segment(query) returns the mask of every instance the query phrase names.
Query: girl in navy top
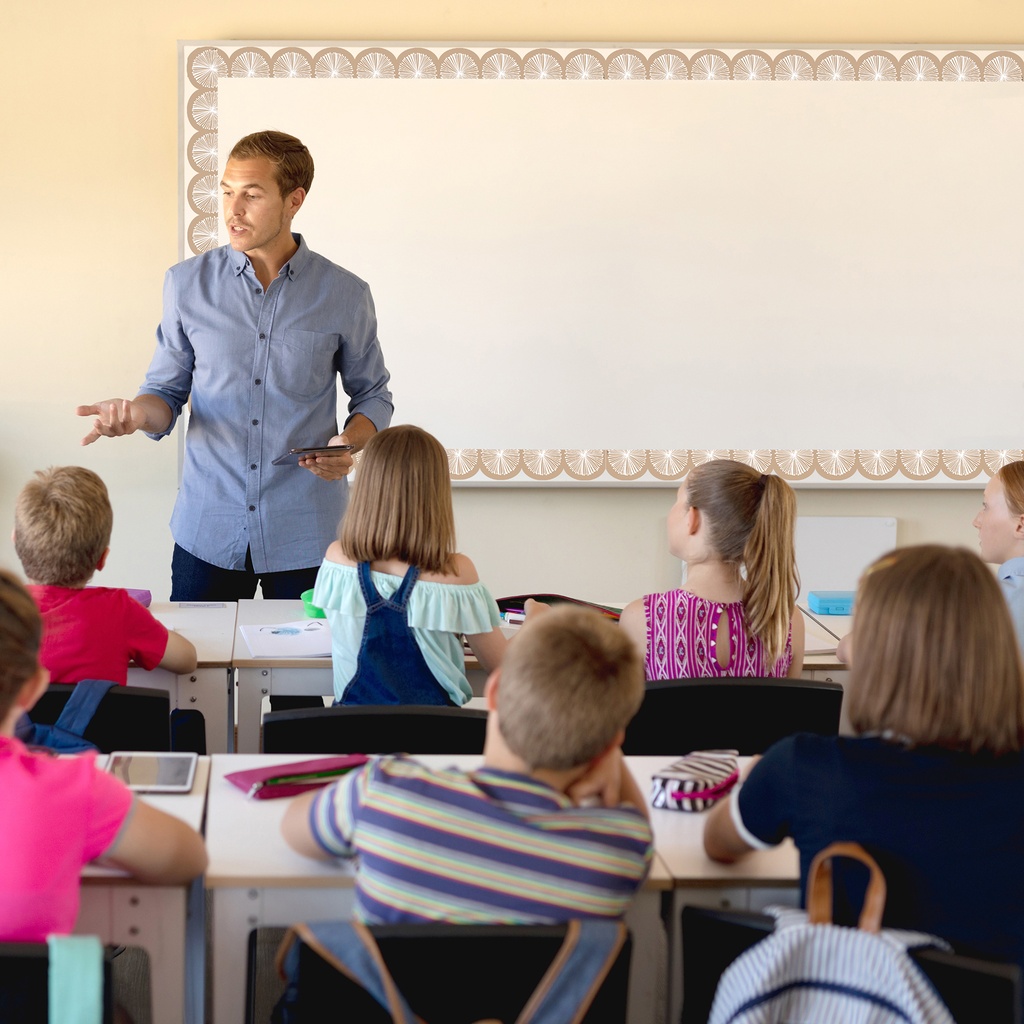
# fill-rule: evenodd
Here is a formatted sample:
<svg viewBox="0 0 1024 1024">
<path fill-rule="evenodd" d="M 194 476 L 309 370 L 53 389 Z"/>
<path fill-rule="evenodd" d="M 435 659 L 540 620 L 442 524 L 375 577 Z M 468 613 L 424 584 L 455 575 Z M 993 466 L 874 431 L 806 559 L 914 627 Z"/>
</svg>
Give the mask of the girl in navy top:
<svg viewBox="0 0 1024 1024">
<path fill-rule="evenodd" d="M 989 569 L 970 551 L 931 545 L 897 550 L 874 563 L 863 576 L 857 596 L 851 640 L 851 674 L 845 697 L 855 737 L 792 736 L 776 744 L 753 766 L 744 784 L 710 813 L 705 830 L 705 848 L 713 858 L 727 862 L 791 836 L 800 852 L 802 882 L 814 855 L 833 841 L 859 842 L 876 858 L 888 882 L 884 924 L 939 934 L 963 951 L 1024 965 L 1024 754 L 1024 675 L 1006 604 Z M 838 892 L 849 888 L 846 903 L 856 907 L 858 882 L 838 864 Z"/>
</svg>

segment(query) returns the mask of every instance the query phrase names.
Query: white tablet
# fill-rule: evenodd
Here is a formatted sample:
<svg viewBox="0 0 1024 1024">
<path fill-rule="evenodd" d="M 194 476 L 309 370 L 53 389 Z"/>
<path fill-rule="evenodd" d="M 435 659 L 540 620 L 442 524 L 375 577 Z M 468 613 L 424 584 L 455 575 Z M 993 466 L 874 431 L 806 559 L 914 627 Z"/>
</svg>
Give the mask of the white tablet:
<svg viewBox="0 0 1024 1024">
<path fill-rule="evenodd" d="M 122 780 L 130 789 L 142 792 L 165 793 L 186 793 L 191 792 L 198 756 L 195 752 L 137 752 L 117 751 L 109 756 L 106 770 Z"/>
</svg>

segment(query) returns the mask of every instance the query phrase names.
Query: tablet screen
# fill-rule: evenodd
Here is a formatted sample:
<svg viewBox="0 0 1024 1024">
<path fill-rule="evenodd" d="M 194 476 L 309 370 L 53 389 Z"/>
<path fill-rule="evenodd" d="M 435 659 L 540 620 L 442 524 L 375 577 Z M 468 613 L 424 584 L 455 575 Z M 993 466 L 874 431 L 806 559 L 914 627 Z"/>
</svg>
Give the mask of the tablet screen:
<svg viewBox="0 0 1024 1024">
<path fill-rule="evenodd" d="M 143 792 L 188 793 L 191 789 L 197 762 L 197 754 L 188 752 L 114 752 L 110 756 L 106 770 L 121 779 L 130 789 Z"/>
</svg>

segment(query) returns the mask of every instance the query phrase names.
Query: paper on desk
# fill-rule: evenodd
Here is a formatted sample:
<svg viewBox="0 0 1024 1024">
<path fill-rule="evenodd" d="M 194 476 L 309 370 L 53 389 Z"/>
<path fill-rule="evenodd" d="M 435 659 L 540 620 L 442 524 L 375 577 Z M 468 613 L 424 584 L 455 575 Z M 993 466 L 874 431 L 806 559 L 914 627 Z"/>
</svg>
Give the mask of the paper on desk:
<svg viewBox="0 0 1024 1024">
<path fill-rule="evenodd" d="M 240 629 L 253 657 L 258 658 L 314 658 L 331 656 L 331 635 L 327 622 L 322 619 L 305 619 L 292 622 L 263 625 L 241 625 Z"/>
</svg>

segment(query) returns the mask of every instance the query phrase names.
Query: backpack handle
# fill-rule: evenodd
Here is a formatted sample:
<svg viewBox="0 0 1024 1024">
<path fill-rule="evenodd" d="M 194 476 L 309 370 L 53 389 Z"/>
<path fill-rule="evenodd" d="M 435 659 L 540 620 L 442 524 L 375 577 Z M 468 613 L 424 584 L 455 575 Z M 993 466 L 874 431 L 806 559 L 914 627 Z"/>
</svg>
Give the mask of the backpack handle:
<svg viewBox="0 0 1024 1024">
<path fill-rule="evenodd" d="M 880 933 L 883 912 L 886 900 L 886 882 L 879 865 L 861 845 L 851 842 L 835 842 L 824 848 L 814 857 L 808 873 L 807 890 L 807 902 L 808 922 L 812 924 L 832 924 L 833 886 L 831 860 L 835 857 L 845 857 L 860 862 L 868 868 L 870 875 L 858 924 L 860 929 L 872 933 Z"/>
</svg>

